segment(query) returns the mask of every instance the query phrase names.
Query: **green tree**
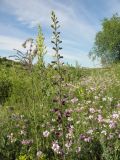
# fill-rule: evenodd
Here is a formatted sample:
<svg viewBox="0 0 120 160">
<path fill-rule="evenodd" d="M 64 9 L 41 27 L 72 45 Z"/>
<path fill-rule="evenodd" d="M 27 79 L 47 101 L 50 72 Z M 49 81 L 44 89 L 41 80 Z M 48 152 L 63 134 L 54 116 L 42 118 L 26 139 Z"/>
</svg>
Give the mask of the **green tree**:
<svg viewBox="0 0 120 160">
<path fill-rule="evenodd" d="M 98 58 L 100 59 L 102 64 L 104 65 L 111 64 L 111 63 L 120 61 L 120 18 L 117 13 L 110 18 L 111 19 L 105 18 L 102 22 L 102 30 L 97 33 L 96 36 L 94 46 L 90 52 L 89 55 L 94 59 Z"/>
</svg>

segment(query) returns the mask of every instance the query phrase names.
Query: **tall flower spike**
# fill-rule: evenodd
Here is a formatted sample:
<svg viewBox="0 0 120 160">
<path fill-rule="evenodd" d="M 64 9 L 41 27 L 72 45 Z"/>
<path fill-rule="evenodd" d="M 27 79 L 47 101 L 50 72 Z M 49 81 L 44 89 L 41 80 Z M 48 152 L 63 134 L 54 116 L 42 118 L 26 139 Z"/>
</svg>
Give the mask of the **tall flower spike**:
<svg viewBox="0 0 120 160">
<path fill-rule="evenodd" d="M 43 59 L 44 55 L 47 53 L 45 44 L 44 43 L 44 38 L 41 27 L 39 24 L 38 29 L 38 34 L 36 42 L 37 42 L 37 50 L 38 54 L 37 52 L 38 56 L 38 63 L 42 65 L 44 64 Z"/>
<path fill-rule="evenodd" d="M 60 39 L 60 32 L 58 31 L 59 27 L 60 27 L 59 22 L 57 19 L 56 15 L 55 14 L 53 10 L 51 14 L 52 24 L 51 26 L 53 30 L 53 37 L 51 42 L 53 45 L 53 50 L 55 51 L 56 63 L 58 64 L 59 63 L 60 65 L 60 59 L 64 57 L 60 56 L 59 52 L 62 48 L 61 49 L 60 45 L 62 42 Z"/>
</svg>

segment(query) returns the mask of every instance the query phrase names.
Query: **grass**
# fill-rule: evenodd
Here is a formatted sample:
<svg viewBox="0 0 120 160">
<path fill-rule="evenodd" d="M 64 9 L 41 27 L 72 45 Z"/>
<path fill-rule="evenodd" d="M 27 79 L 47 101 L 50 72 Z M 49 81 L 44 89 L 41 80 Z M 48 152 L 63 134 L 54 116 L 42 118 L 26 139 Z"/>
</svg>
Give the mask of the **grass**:
<svg viewBox="0 0 120 160">
<path fill-rule="evenodd" d="M 4 75 L 12 82 L 12 93 L 1 108 L 0 125 L 1 130 L 0 153 L 2 159 L 19 159 L 23 157 L 27 159 L 48 159 L 62 159 L 64 153 L 65 159 L 106 159 L 104 160 L 113 159 L 119 160 L 119 156 L 120 147 L 119 143 L 120 133 L 119 123 L 120 109 L 120 87 L 119 83 L 120 75 L 120 65 L 118 64 L 105 69 L 79 69 L 81 74 L 77 76 L 75 73 L 75 68 L 65 67 L 67 74 L 76 75 L 76 77 L 72 75 L 68 81 L 67 76 L 63 85 L 63 99 L 61 100 L 63 109 L 59 109 L 59 100 L 56 93 L 58 92 L 57 88 L 54 84 L 57 78 L 55 70 L 48 67 L 45 70 L 45 78 L 41 83 L 41 78 L 38 74 L 38 71 L 35 67 L 35 71 L 31 74 L 25 70 L 21 70 L 20 68 L 14 66 L 10 68 L 8 72 L 4 72 Z M 2 70 L 1 74 L 3 74 Z M 64 142 L 63 138 L 64 135 Z"/>
</svg>

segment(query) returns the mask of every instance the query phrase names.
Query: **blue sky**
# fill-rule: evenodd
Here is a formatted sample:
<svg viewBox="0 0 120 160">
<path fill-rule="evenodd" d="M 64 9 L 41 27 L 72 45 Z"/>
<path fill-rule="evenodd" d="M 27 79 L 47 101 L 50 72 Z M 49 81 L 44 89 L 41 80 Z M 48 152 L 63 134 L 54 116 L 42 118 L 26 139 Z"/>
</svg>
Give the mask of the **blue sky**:
<svg viewBox="0 0 120 160">
<path fill-rule="evenodd" d="M 35 38 L 37 34 L 37 24 L 41 24 L 42 28 L 45 38 L 45 43 L 47 47 L 48 52 L 47 56 L 47 60 L 52 59 L 49 57 L 53 54 L 52 47 L 50 41 L 51 41 L 52 33 L 50 26 L 51 21 L 50 16 L 51 11 L 54 10 L 60 22 L 61 26 L 61 37 L 63 42 L 62 45 L 63 49 L 61 53 L 64 57 L 66 62 L 73 64 L 75 64 L 75 61 L 78 61 L 81 66 L 90 67 L 96 67 L 100 65 L 98 61 L 93 62 L 88 58 L 88 54 L 91 49 L 93 45 L 95 36 L 97 32 L 101 29 L 101 21 L 106 17 L 110 17 L 116 13 L 120 14 L 120 0 L 25 0 L 0 0 L 0 56 L 8 56 L 13 54 L 13 48 L 22 50 L 21 44 L 29 37 Z"/>
</svg>

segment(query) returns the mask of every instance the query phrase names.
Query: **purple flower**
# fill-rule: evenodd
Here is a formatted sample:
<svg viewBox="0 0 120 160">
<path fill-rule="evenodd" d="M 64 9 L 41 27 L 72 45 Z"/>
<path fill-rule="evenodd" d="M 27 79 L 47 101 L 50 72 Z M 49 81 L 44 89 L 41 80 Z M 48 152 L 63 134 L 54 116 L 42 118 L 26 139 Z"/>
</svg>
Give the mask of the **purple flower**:
<svg viewBox="0 0 120 160">
<path fill-rule="evenodd" d="M 46 130 L 46 131 L 43 132 L 43 136 L 46 137 L 48 137 L 50 133 L 50 132 Z"/>
<path fill-rule="evenodd" d="M 110 128 L 115 128 L 116 127 L 116 123 L 112 121 L 111 121 L 109 125 Z"/>
<path fill-rule="evenodd" d="M 22 143 L 24 145 L 29 145 L 33 143 L 33 140 L 22 140 L 21 144 Z"/>
<path fill-rule="evenodd" d="M 81 134 L 80 137 L 81 140 L 84 140 L 85 136 L 86 135 Z"/>
<path fill-rule="evenodd" d="M 98 118 L 97 119 L 99 123 L 103 122 L 103 118 L 102 115 L 98 115 Z"/>
</svg>

